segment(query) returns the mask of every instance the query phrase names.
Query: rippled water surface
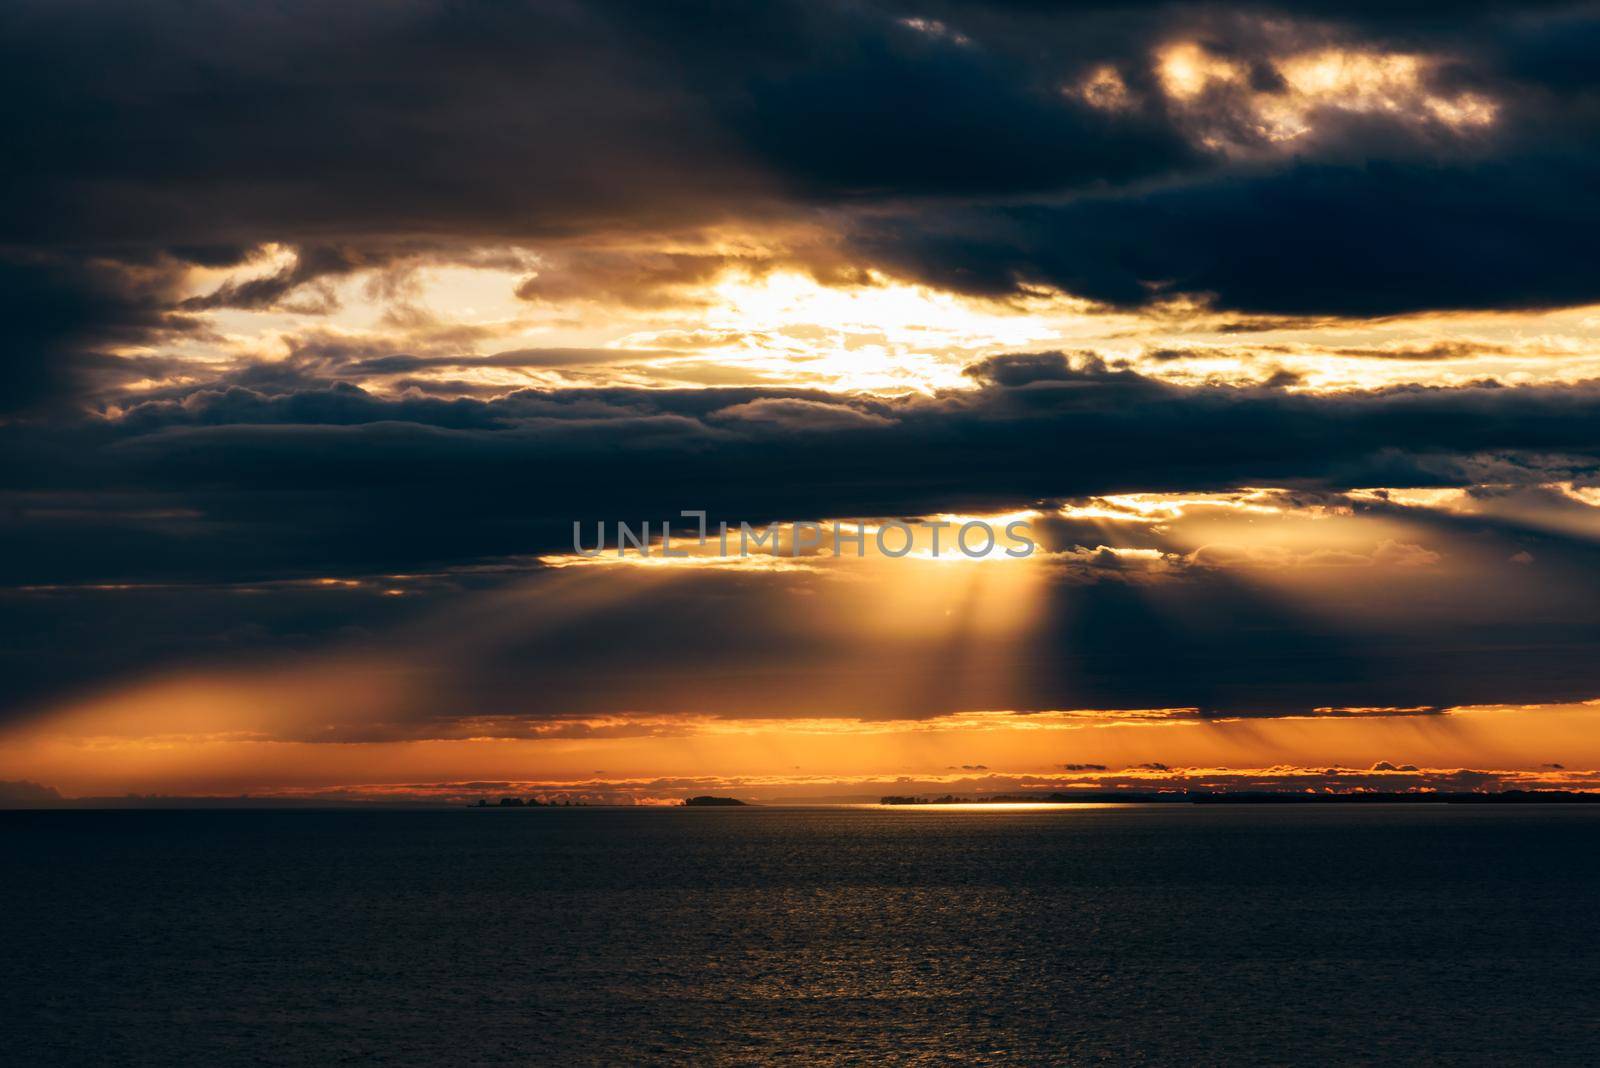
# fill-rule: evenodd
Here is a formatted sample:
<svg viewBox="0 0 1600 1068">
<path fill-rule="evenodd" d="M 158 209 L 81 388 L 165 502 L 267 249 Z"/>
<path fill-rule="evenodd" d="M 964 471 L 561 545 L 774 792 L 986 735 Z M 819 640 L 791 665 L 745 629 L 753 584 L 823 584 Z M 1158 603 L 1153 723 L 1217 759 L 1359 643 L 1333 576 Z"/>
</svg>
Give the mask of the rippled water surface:
<svg viewBox="0 0 1600 1068">
<path fill-rule="evenodd" d="M 1038 811 L 818 809 L 0 813 L 3 1061 L 20 1065 L 452 1065 L 807 1062 L 1209 1064 L 1600 1064 L 1600 810 L 1581 807 L 1136 807 Z"/>
</svg>

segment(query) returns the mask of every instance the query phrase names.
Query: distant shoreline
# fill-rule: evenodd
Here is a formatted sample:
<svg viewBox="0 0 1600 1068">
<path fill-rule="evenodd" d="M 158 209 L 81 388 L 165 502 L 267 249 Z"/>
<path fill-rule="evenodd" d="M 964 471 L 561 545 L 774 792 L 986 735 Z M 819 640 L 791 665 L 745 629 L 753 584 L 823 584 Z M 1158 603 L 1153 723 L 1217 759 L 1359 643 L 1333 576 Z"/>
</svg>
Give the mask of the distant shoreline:
<svg viewBox="0 0 1600 1068">
<path fill-rule="evenodd" d="M 1600 792 L 1513 790 L 1481 793 L 1465 792 L 1360 792 L 1326 793 L 1228 792 L 1182 791 L 1137 794 L 1117 793 L 1027 795 L 1015 794 L 969 797 L 950 795 L 935 798 L 893 795 L 881 798 L 878 804 L 891 807 L 999 804 L 1279 804 L 1290 805 L 1321 804 L 1511 804 L 1600 803 Z"/>
<path fill-rule="evenodd" d="M 1149 793 L 1108 792 L 958 796 L 889 795 L 876 801 L 868 799 L 811 799 L 775 800 L 754 804 L 727 799 L 674 801 L 636 805 L 595 803 L 464 806 L 460 801 L 391 800 L 379 801 L 231 797 L 157 798 L 98 797 L 26 802 L 0 802 L 0 813 L 68 811 L 337 812 L 473 811 L 676 810 L 688 807 L 743 808 L 932 808 L 970 806 L 1047 805 L 1065 807 L 1084 805 L 1347 805 L 1352 804 L 1469 805 L 1600 804 L 1600 792 L 1515 790 L 1494 792 L 1377 792 L 1298 794 L 1261 792 L 1208 792 L 1200 791 Z"/>
</svg>

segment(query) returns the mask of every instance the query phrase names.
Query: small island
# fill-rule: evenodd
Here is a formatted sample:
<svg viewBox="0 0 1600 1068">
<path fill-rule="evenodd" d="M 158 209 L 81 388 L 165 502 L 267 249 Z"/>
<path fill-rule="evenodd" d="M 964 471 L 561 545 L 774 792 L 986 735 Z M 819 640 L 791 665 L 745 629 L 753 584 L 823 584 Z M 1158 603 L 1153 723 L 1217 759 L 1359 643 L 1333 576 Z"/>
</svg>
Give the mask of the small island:
<svg viewBox="0 0 1600 1068">
<path fill-rule="evenodd" d="M 735 798 L 703 795 L 685 799 L 681 804 L 686 807 L 728 807 L 733 806 L 744 807 L 746 803 Z"/>
<path fill-rule="evenodd" d="M 482 798 L 467 803 L 467 808 L 501 808 L 585 807 L 588 803 L 582 800 L 574 801 L 570 799 L 544 799 L 532 797 L 525 800 L 519 797 L 501 797 L 497 804 L 491 804 L 488 799 Z"/>
</svg>

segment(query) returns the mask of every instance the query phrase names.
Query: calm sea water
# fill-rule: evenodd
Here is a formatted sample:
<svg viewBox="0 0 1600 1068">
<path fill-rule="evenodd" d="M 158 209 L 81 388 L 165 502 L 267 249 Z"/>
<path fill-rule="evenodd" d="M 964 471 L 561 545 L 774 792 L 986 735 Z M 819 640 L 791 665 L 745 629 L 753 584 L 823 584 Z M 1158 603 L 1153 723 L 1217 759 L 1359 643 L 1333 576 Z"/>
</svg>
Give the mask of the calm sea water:
<svg viewBox="0 0 1600 1068">
<path fill-rule="evenodd" d="M 18 1065 L 462 1065 L 816 1062 L 1142 1064 L 1600 1064 L 1600 812 L 1594 808 L 1426 807 L 1235 808 L 1160 806 L 1023 812 L 756 809 L 373 812 L 45 812 L 0 814 L 1 1061 Z"/>
</svg>

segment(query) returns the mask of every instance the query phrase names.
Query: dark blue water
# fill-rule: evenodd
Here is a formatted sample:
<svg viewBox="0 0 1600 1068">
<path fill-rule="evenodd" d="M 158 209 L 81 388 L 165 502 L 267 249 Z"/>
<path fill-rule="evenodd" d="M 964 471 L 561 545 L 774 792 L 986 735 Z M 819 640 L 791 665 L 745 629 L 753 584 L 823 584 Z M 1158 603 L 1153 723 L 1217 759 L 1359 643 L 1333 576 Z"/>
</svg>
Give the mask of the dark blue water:
<svg viewBox="0 0 1600 1068">
<path fill-rule="evenodd" d="M 817 1062 L 1147 1064 L 1600 1064 L 1600 810 L 1577 807 L 1152 807 L 1017 813 L 913 810 L 550 810 L 401 812 L 45 812 L 0 814 L 4 862 L 0 894 L 0 1058 L 12 1065 L 452 1065 Z"/>
</svg>

